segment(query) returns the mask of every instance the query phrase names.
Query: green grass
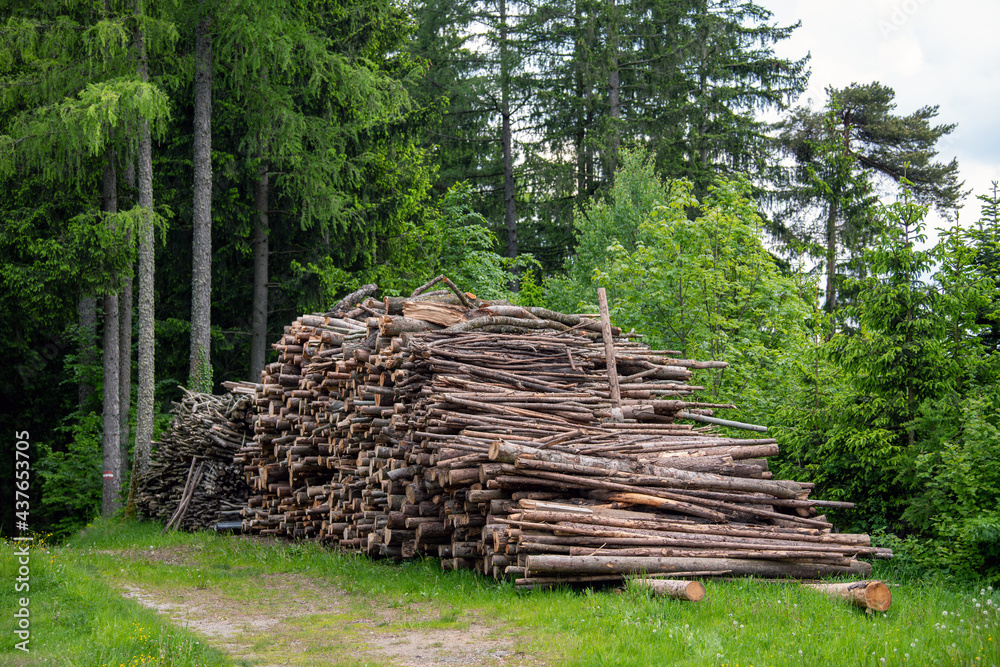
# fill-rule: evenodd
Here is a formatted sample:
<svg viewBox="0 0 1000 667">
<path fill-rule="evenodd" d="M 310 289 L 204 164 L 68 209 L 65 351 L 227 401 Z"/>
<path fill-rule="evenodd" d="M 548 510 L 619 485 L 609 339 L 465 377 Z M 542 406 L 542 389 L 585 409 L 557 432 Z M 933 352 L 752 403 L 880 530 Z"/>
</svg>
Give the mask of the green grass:
<svg viewBox="0 0 1000 667">
<path fill-rule="evenodd" d="M 145 664 L 180 665 L 233 665 L 223 653 L 204 645 L 206 641 L 114 592 L 127 582 L 140 582 L 144 590 L 173 594 L 202 590 L 245 605 L 278 605 L 288 590 L 262 591 L 262 580 L 282 581 L 280 574 L 303 578 L 320 591 L 343 591 L 337 613 L 307 615 L 280 626 L 281 643 L 249 647 L 265 659 L 279 659 L 289 642 L 309 646 L 299 664 L 380 665 L 389 662 L 365 650 L 368 632 L 398 632 L 411 628 L 463 630 L 473 621 L 497 627 L 498 634 L 513 634 L 517 649 L 553 665 L 613 666 L 668 665 L 784 666 L 981 665 L 1000 667 L 1000 591 L 986 590 L 985 585 L 893 580 L 894 570 L 876 571 L 876 575 L 892 584 L 893 606 L 888 613 L 871 615 L 793 584 L 774 584 L 756 581 L 706 582 L 707 598 L 698 604 L 651 598 L 639 590 L 559 590 L 516 593 L 511 585 L 493 582 L 466 572 L 443 572 L 433 558 L 395 565 L 328 551 L 312 544 L 279 544 L 211 534 L 160 534 L 158 525 L 146 523 L 99 522 L 61 547 L 37 547 L 31 561 L 32 654 L 25 656 L 6 639 L 0 649 L 0 664 L 130 665 Z M 3 581 L 12 582 L 16 568 L 12 545 L 1 546 Z M 136 556 L 151 549 L 161 558 L 177 554 L 195 565 L 148 560 Z M 388 612 L 387 620 L 359 627 L 358 619 L 371 619 L 373 605 Z M 7 584 L 0 595 L 4 610 L 13 609 L 18 596 Z"/>
<path fill-rule="evenodd" d="M 200 637 L 163 621 L 153 612 L 112 592 L 102 576 L 100 566 L 71 548 L 48 546 L 40 537 L 30 550 L 28 591 L 16 592 L 13 585 L 19 565 L 13 543 L 0 542 L 0 578 L 4 583 L 0 596 L 0 606 L 4 610 L 5 630 L 10 629 L 11 615 L 18 607 L 21 596 L 29 599 L 31 637 L 27 653 L 15 648 L 10 631 L 5 632 L 0 651 L 0 663 L 8 665 L 31 665 L 42 664 L 131 666 L 149 664 L 177 666 L 225 665 L 232 664 L 222 653 L 206 645 Z"/>
</svg>

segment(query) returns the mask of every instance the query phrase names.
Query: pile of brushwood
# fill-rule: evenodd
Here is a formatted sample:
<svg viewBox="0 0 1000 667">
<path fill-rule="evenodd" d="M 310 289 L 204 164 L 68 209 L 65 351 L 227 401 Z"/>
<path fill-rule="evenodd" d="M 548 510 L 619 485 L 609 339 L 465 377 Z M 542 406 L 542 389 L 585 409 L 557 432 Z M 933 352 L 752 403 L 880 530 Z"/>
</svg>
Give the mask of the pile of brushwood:
<svg viewBox="0 0 1000 667">
<path fill-rule="evenodd" d="M 184 390 L 184 397 L 173 405 L 174 417 L 171 426 L 153 446 L 150 465 L 145 475 L 139 480 L 136 495 L 136 507 L 142 514 L 167 521 L 165 528 L 207 529 L 226 521 L 240 520 L 241 510 L 246 507 L 249 490 L 241 467 L 234 464 L 233 458 L 252 437 L 250 423 L 253 385 L 248 383 L 242 387 L 243 393 L 230 393 L 220 396 Z"/>
<path fill-rule="evenodd" d="M 243 529 L 257 534 L 317 539 L 374 556 L 401 560 L 424 554 L 441 557 L 444 568 L 473 568 L 489 576 L 514 579 L 519 588 L 536 588 L 556 582 L 619 580 L 629 573 L 813 578 L 828 575 L 866 575 L 872 566 L 859 558 L 892 557 L 889 551 L 872 547 L 866 535 L 837 533 L 817 508 L 851 506 L 811 498 L 812 484 L 773 479 L 765 457 L 778 453 L 777 441 L 760 435 L 766 428 L 716 418 L 713 411 L 734 407 L 693 401 L 692 371 L 725 368 L 724 362 L 684 360 L 674 351 L 650 349 L 595 315 L 574 315 L 479 300 L 440 277 L 405 298 L 374 299 L 375 286 L 366 286 L 327 312 L 301 316 L 274 346 L 280 360 L 266 366 L 253 398 L 253 436 L 236 456 L 252 488 Z M 731 437 L 719 427 L 744 429 L 758 437 Z M 448 290 L 426 291 L 439 282 Z"/>
</svg>

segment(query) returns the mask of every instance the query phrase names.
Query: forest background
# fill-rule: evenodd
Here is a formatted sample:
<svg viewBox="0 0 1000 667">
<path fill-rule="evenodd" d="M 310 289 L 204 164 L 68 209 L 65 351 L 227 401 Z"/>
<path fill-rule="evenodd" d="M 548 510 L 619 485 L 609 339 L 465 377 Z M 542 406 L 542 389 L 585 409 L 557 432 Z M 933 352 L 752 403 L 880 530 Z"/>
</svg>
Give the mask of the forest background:
<svg viewBox="0 0 1000 667">
<path fill-rule="evenodd" d="M 821 108 L 794 106 L 809 81 L 809 60 L 777 57 L 773 47 L 794 33 L 759 3 L 736 0 L 472 0 L 305 2 L 65 1 L 4 3 L 0 31 L 0 296 L 2 433 L 0 493 L 7 500 L 25 478 L 15 466 L 15 438 L 31 442 L 31 526 L 63 536 L 98 515 L 118 512 L 181 385 L 212 392 L 229 379 L 256 379 L 284 325 L 303 312 L 321 311 L 363 283 L 377 282 L 385 294 L 405 294 L 440 272 L 481 297 L 580 312 L 592 311 L 597 286 L 607 287 L 616 324 L 641 332 L 652 346 L 731 363 L 726 371 L 701 371 L 710 399 L 738 404 L 736 419 L 768 425 L 782 447 L 775 474 L 816 483 L 821 497 L 857 502 L 858 509 L 831 517 L 844 529 L 870 532 L 916 574 L 1000 578 L 1000 190 L 981 193 L 979 219 L 953 224 L 964 196 L 956 162 L 938 159 L 936 144 L 953 132 L 933 104 L 901 113 L 886 81 L 828 88 Z M 924 221 L 930 210 L 953 225 L 926 243 Z M 2 533 L 12 535 L 20 506 L 3 502 Z"/>
</svg>

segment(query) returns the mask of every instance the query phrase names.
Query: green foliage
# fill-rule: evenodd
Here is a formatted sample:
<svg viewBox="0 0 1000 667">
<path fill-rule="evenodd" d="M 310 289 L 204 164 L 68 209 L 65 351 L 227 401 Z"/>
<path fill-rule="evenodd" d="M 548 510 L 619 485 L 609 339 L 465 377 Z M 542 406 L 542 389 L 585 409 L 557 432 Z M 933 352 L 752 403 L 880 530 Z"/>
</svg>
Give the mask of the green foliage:
<svg viewBox="0 0 1000 667">
<path fill-rule="evenodd" d="M 902 517 L 912 529 L 925 537 L 923 547 L 916 555 L 920 565 L 930 571 L 944 571 L 965 577 L 980 575 L 989 578 L 1000 577 L 1000 508 L 996 502 L 1000 495 L 1000 392 L 995 385 L 975 389 L 966 394 L 959 405 L 951 405 L 949 401 L 929 401 L 924 405 L 920 421 L 928 434 L 913 462 L 913 495 Z"/>
<path fill-rule="evenodd" d="M 931 125 L 937 114 L 937 106 L 926 106 L 907 116 L 896 115 L 893 89 L 875 82 L 863 85 L 853 84 L 842 89 L 827 87 L 827 106 L 818 112 L 800 106 L 778 125 L 780 145 L 795 162 L 780 179 L 779 208 L 771 229 L 793 254 L 803 253 L 823 261 L 816 269 L 827 272 L 826 309 L 836 313 L 841 303 L 853 300 L 850 289 L 839 299 L 843 276 L 866 276 L 867 269 L 862 253 L 880 232 L 875 193 L 879 185 L 893 187 L 905 179 L 910 185 L 911 198 L 922 204 L 934 206 L 947 217 L 953 214 L 963 195 L 955 159 L 946 164 L 935 161 L 937 140 L 953 132 L 955 125 Z M 842 322 L 850 325 L 850 317 L 844 317 Z"/>
<path fill-rule="evenodd" d="M 940 254 L 939 250 L 919 250 L 915 245 L 924 241 L 922 221 L 927 209 L 912 201 L 904 190 L 900 200 L 882 208 L 880 216 L 883 231 L 877 243 L 863 254 L 871 275 L 853 282 L 857 287 L 857 300 L 847 311 L 849 319 L 856 321 L 859 331 L 853 335 L 840 334 L 833 343 L 834 359 L 853 376 L 856 387 L 864 394 L 885 400 L 889 410 L 904 422 L 911 418 L 917 405 L 926 398 L 947 394 L 953 391 L 958 369 L 951 367 L 945 352 L 944 306 L 939 293 L 923 282 L 923 275 L 932 269 Z"/>
<path fill-rule="evenodd" d="M 986 302 L 980 306 L 975 314 L 975 323 L 981 328 L 979 336 L 985 351 L 992 354 L 1000 351 L 1000 188 L 994 180 L 990 195 L 981 194 L 977 197 L 982 203 L 981 214 L 978 224 L 961 236 L 975 254 L 971 264 L 977 276 L 987 281 Z"/>
<path fill-rule="evenodd" d="M 53 180 L 69 180 L 85 168 L 85 157 L 100 155 L 113 136 L 108 129 L 134 127 L 142 120 L 148 121 L 155 136 L 162 136 L 169 118 L 169 101 L 166 95 L 154 85 L 126 77 L 88 84 L 77 95 L 60 100 L 50 105 L 33 109 L 31 113 L 16 117 L 7 127 L 8 135 L 0 135 L 0 168 L 9 172 L 36 166 L 46 178 Z"/>
<path fill-rule="evenodd" d="M 816 481 L 818 494 L 857 502 L 857 509 L 836 515 L 854 529 L 890 531 L 904 537 L 894 543 L 905 561 L 916 571 L 968 578 L 980 574 L 996 576 L 998 569 L 997 510 L 1000 433 L 997 428 L 997 363 L 983 346 L 976 319 L 990 299 L 993 279 L 984 279 L 975 268 L 976 247 L 964 230 L 943 231 L 940 243 L 929 250 L 918 250 L 926 208 L 915 203 L 904 190 L 897 201 L 880 209 L 880 223 L 884 231 L 864 256 L 872 275 L 855 283 L 858 298 L 846 311 L 858 331 L 842 333 L 816 349 L 815 397 L 801 396 L 799 409 L 790 404 L 779 413 L 783 455 L 779 474 Z"/>
<path fill-rule="evenodd" d="M 545 282 L 549 300 L 553 307 L 572 313 L 596 302 L 594 271 L 610 262 L 612 245 L 617 244 L 627 252 L 633 252 L 639 239 L 640 227 L 654 209 L 664 204 L 674 196 L 674 185 L 666 182 L 657 174 L 652 156 L 640 150 L 627 149 L 622 152 L 621 166 L 607 195 L 590 199 L 574 213 L 574 225 L 576 233 L 576 253 L 567 264 L 565 277 L 554 276 Z M 610 294 L 613 302 L 617 292 L 613 285 Z"/>
<path fill-rule="evenodd" d="M 749 195 L 750 187 L 744 182 L 719 182 L 703 202 L 697 202 L 688 181 L 663 182 L 655 173 L 650 157 L 628 150 L 609 196 L 582 209 L 576 221 L 580 235 L 577 259 L 569 265 L 567 278 L 546 281 L 553 301 L 571 311 L 593 302 L 596 285 L 606 286 L 615 323 L 626 329 L 635 328 L 653 348 L 675 349 L 688 358 L 730 361 L 731 368 L 712 374 L 710 388 L 717 397 L 739 403 L 743 417 L 762 419 L 789 392 L 788 379 L 807 345 L 810 330 L 817 323 L 815 309 L 809 306 L 814 290 L 804 279 L 784 275 L 764 246 L 762 221 Z M 692 220 L 687 213 L 694 210 L 700 213 Z"/>
<path fill-rule="evenodd" d="M 387 255 L 385 262 L 357 272 L 350 272 L 338 267 L 332 256 L 298 269 L 301 273 L 315 275 L 321 286 L 321 299 L 310 307 L 321 310 L 336 301 L 338 296 L 373 281 L 387 294 L 408 294 L 432 276 L 445 274 L 459 287 L 485 299 L 510 299 L 511 271 L 535 265 L 534 260 L 528 254 L 509 259 L 496 252 L 497 239 L 488 227 L 486 219 L 471 207 L 471 190 L 467 184 L 459 183 L 452 187 L 434 208 L 422 219 L 404 221 L 404 233 L 390 240 L 384 249 Z"/>
<path fill-rule="evenodd" d="M 41 506 L 44 523 L 57 539 L 68 536 L 96 518 L 100 512 L 102 492 L 102 418 L 100 413 L 80 413 L 71 417 L 60 430 L 69 435 L 66 451 L 55 451 L 51 445 L 43 441 L 38 443 L 38 460 L 34 468 L 42 487 Z"/>
<path fill-rule="evenodd" d="M 544 285 L 539 279 L 535 269 L 527 269 L 519 280 L 519 289 L 514 299 L 514 303 L 525 307 L 546 307 L 546 302 Z"/>
</svg>

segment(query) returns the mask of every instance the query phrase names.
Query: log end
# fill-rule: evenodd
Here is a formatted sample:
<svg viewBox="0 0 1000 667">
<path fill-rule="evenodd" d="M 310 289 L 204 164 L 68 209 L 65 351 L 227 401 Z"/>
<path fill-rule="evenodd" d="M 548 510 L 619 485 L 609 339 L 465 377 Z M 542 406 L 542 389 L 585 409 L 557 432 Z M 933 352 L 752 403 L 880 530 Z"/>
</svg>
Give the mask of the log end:
<svg viewBox="0 0 1000 667">
<path fill-rule="evenodd" d="M 695 581 L 686 582 L 685 592 L 688 600 L 695 602 L 700 601 L 705 597 L 706 591 L 704 586 L 701 582 Z"/>
<path fill-rule="evenodd" d="M 870 581 L 865 587 L 865 602 L 867 607 L 872 610 L 882 612 L 886 611 L 890 608 L 892 599 L 891 592 L 887 586 L 881 581 Z"/>
</svg>

